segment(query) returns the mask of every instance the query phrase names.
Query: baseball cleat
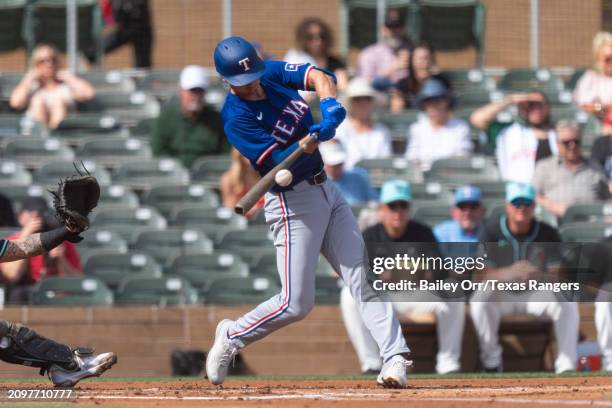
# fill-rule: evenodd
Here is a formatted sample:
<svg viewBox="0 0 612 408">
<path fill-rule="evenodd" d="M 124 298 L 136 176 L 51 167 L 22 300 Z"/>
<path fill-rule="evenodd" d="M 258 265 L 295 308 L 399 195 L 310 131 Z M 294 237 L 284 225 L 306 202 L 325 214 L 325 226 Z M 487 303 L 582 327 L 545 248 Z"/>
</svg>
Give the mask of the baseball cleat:
<svg viewBox="0 0 612 408">
<path fill-rule="evenodd" d="M 217 324 L 214 343 L 207 356 L 206 363 L 206 370 L 209 381 L 214 385 L 218 385 L 222 384 L 227 374 L 228 368 L 230 363 L 238 352 L 239 349 L 228 339 L 227 335 L 229 327 L 233 321 L 226 319 Z"/>
<path fill-rule="evenodd" d="M 74 359 L 77 366 L 75 369 L 71 370 L 55 365 L 51 366 L 48 371 L 48 375 L 50 379 L 56 387 L 72 387 L 84 378 L 95 377 L 99 376 L 113 366 L 117 361 L 117 356 L 111 352 L 93 355 L 93 352 L 88 354 L 82 354 L 76 349 L 74 352 Z"/>
<path fill-rule="evenodd" d="M 388 362 L 384 364 L 382 369 L 377 379 L 378 384 L 386 388 L 405 388 L 407 384 L 406 371 L 408 367 L 412 366 L 412 361 L 407 360 L 400 355 L 394 355 Z"/>
</svg>

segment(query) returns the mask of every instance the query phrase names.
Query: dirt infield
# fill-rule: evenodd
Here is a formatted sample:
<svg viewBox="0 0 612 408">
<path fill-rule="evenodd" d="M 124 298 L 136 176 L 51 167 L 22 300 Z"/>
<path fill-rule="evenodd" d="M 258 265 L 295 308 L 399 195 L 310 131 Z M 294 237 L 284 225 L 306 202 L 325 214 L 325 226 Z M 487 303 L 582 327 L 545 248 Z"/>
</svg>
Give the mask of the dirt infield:
<svg viewBox="0 0 612 408">
<path fill-rule="evenodd" d="M 469 408 L 492 407 L 524 407 L 533 406 L 542 408 L 569 406 L 573 407 L 594 406 L 612 407 L 612 377 L 589 377 L 505 378 L 474 378 L 446 379 L 442 378 L 412 379 L 409 388 L 404 390 L 388 390 L 380 388 L 371 380 L 230 380 L 222 387 L 213 387 L 204 380 L 130 381 L 85 381 L 78 388 L 78 405 L 124 407 L 259 407 L 402 407 Z M 5 383 L 1 388 L 42 388 L 42 383 Z M 56 404 L 44 404 L 51 407 Z"/>
</svg>

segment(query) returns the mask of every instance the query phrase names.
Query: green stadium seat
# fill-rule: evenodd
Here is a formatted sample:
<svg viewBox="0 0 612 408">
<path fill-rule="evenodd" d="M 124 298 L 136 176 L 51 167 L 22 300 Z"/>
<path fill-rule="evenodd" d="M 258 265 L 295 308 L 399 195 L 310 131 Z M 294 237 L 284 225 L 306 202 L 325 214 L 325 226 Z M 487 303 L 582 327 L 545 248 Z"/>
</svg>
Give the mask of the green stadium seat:
<svg viewBox="0 0 612 408">
<path fill-rule="evenodd" d="M 440 204 L 436 205 L 430 204 L 422 207 L 417 207 L 413 210 L 413 214 L 411 218 L 427 225 L 433 227 L 437 224 L 450 219 L 450 205 L 446 204 Z"/>
<path fill-rule="evenodd" d="M 143 161 L 137 161 L 125 163 L 117 169 L 113 178 L 113 182 L 125 185 L 136 190 L 150 190 L 154 185 L 167 184 L 189 184 L 189 173 L 177 160 L 165 158 L 159 159 Z"/>
<path fill-rule="evenodd" d="M 561 225 L 559 231 L 564 242 L 597 242 L 612 235 L 612 222 L 574 222 Z"/>
<path fill-rule="evenodd" d="M 337 305 L 339 304 L 342 281 L 336 277 L 332 276 L 315 276 L 315 303 L 320 304 Z"/>
<path fill-rule="evenodd" d="M 197 204 L 185 204 L 175 209 L 170 216 L 169 221 L 170 225 L 175 226 L 187 226 L 201 230 L 218 242 L 218 235 L 221 231 L 247 228 L 247 219 L 234 213 L 231 209 L 222 207 L 216 208 L 209 208 L 205 205 Z"/>
<path fill-rule="evenodd" d="M 565 87 L 572 92 L 575 88 L 578 81 L 586 71 L 588 69 L 584 68 L 577 68 L 565 83 Z"/>
<path fill-rule="evenodd" d="M 230 277 L 217 279 L 212 282 L 206 294 L 205 303 L 219 305 L 236 305 L 257 304 L 262 302 L 279 293 L 281 289 L 279 285 L 272 279 L 266 276 L 250 275 L 246 277 Z"/>
<path fill-rule="evenodd" d="M 136 160 L 149 160 L 153 155 L 150 146 L 139 139 L 132 138 L 110 137 L 100 137 L 82 143 L 77 150 L 77 156 L 81 159 L 94 161 L 99 165 L 112 169 L 116 169 L 122 164 Z"/>
<path fill-rule="evenodd" d="M 323 276 L 337 276 L 337 274 L 324 256 L 319 256 L 319 260 L 317 265 L 316 274 L 316 275 Z"/>
<path fill-rule="evenodd" d="M 135 227 L 145 227 L 154 230 L 161 230 L 166 228 L 166 219 L 154 208 L 141 206 L 137 208 L 123 207 L 102 208 L 94 210 L 90 216 L 92 220 L 92 226 L 97 228 L 120 227 L 134 228 Z"/>
<path fill-rule="evenodd" d="M 22 134 L 22 127 L 24 123 L 24 119 L 23 115 L 19 114 L 0 114 L 0 142 L 5 138 L 9 139 L 18 136 Z M 4 86 L 2 75 L 0 75 L 0 87 Z M 2 92 L 4 88 L 0 88 L 0 92 Z M 9 96 L 10 95 L 6 95 L 7 101 Z"/>
<path fill-rule="evenodd" d="M 9 236 L 19 232 L 21 228 L 3 227 L 1 228 L 0 229 L 0 238 L 5 238 Z"/>
<path fill-rule="evenodd" d="M 505 200 L 505 183 L 501 181 L 492 181 L 490 182 L 477 182 L 470 184 L 479 188 L 481 191 L 483 201 L 496 200 Z"/>
<path fill-rule="evenodd" d="M 171 228 L 160 231 L 144 231 L 135 236 L 132 245 L 134 249 L 148 252 L 159 262 L 165 265 L 165 261 L 178 255 L 197 254 L 209 254 L 213 252 L 213 242 L 203 233 L 198 230 L 191 228 Z"/>
<path fill-rule="evenodd" d="M 198 159 L 194 162 L 191 168 L 191 174 L 192 180 L 214 187 L 218 187 L 220 182 L 220 178 L 223 173 L 229 169 L 231 162 L 229 154 L 224 155 L 205 156 Z"/>
<path fill-rule="evenodd" d="M 538 68 L 536 69 L 511 69 L 502 77 L 498 85 L 501 90 L 508 92 L 523 92 L 537 90 L 544 92 L 547 96 L 555 98 L 555 95 L 564 90 L 564 85 L 560 78 L 550 70 L 545 68 Z"/>
<path fill-rule="evenodd" d="M 46 186 L 56 186 L 60 178 L 64 178 L 76 174 L 75 165 L 76 161 L 68 160 L 70 161 L 55 161 L 44 164 L 41 168 L 34 172 L 33 179 L 36 183 Z M 101 186 L 108 185 L 110 184 L 111 178 L 110 174 L 105 169 L 93 162 L 89 161 L 83 161 L 83 165 L 89 173 L 96 177 Z M 78 169 L 82 167 L 79 162 Z"/>
<path fill-rule="evenodd" d="M 113 92 L 97 93 L 95 99 L 83 105 L 83 110 L 89 112 L 102 112 L 116 118 L 121 124 L 128 125 L 134 125 L 144 118 L 149 118 L 156 117 L 159 113 L 160 108 L 159 103 L 154 96 L 148 93 L 140 91 L 120 93 Z"/>
<path fill-rule="evenodd" d="M 53 277 L 42 280 L 35 286 L 31 294 L 31 304 L 39 306 L 108 306 L 113 304 L 113 294 L 105 284 L 100 280 L 94 277 Z"/>
<path fill-rule="evenodd" d="M 1 187 L 1 193 L 11 200 L 18 211 L 22 201 L 29 197 L 44 197 L 50 205 L 52 202 L 52 197 L 45 187 L 40 185 L 34 184 L 29 185 L 13 186 L 8 185 Z"/>
<path fill-rule="evenodd" d="M 563 223 L 588 222 L 612 222 L 612 203 L 593 203 L 591 204 L 576 204 L 569 207 L 566 212 L 563 218 Z"/>
<path fill-rule="evenodd" d="M 205 290 L 214 279 L 232 277 L 245 277 L 249 275 L 249 267 L 238 255 L 228 252 L 221 251 L 210 254 L 195 254 L 179 255 L 169 262 L 167 270 L 170 274 L 181 276 L 188 280 L 195 287 Z"/>
<path fill-rule="evenodd" d="M 162 276 L 162 269 L 152 256 L 144 252 L 135 251 L 128 253 L 107 251 L 97 253 L 89 257 L 84 264 L 84 271 L 86 275 L 98 278 L 112 289 L 117 289 L 124 279 L 130 277 L 143 277 L 158 278 Z"/>
<path fill-rule="evenodd" d="M 119 235 L 111 230 L 100 228 L 92 228 L 81 233 L 81 236 L 83 236 L 84 240 L 80 242 L 78 247 L 79 251 L 98 250 L 110 251 L 118 253 L 126 253 L 128 249 L 127 242 Z"/>
<path fill-rule="evenodd" d="M 30 173 L 28 172 L 23 164 L 9 159 L 3 159 L 0 162 L 0 187 L 11 186 L 29 186 L 32 182 L 32 178 Z"/>
<path fill-rule="evenodd" d="M 46 163 L 53 161 L 72 161 L 74 158 L 74 151 L 60 140 L 56 138 L 48 138 L 20 137 L 9 141 L 5 144 L 3 156 L 10 159 L 20 162 L 29 169 L 38 169 Z"/>
<path fill-rule="evenodd" d="M 153 187 L 143 195 L 142 203 L 156 208 L 165 216 L 169 216 L 177 211 L 182 205 L 193 206 L 197 206 L 213 208 L 219 207 L 220 203 L 217 194 L 206 186 L 199 184 L 181 185 L 169 184 L 167 185 L 158 185 Z"/>
<path fill-rule="evenodd" d="M 415 109 L 411 109 L 399 113 L 395 113 L 388 111 L 377 111 L 375 114 L 376 120 L 388 127 L 391 132 L 394 139 L 406 139 L 407 128 L 413 123 L 417 121 L 421 112 Z"/>
<path fill-rule="evenodd" d="M 252 271 L 253 269 L 253 265 L 263 256 L 270 254 L 274 254 L 277 252 L 272 244 L 266 244 L 268 245 L 254 246 L 236 246 L 231 249 L 231 252 L 237 255 L 249 266 L 249 270 Z M 223 251 L 226 249 L 219 249 L 219 251 Z"/>
<path fill-rule="evenodd" d="M 136 304 L 166 306 L 189 305 L 197 304 L 199 299 L 197 290 L 184 278 L 177 276 L 165 275 L 157 278 L 151 277 L 127 277 L 120 285 L 116 297 L 116 305 L 132 305 Z"/>
<path fill-rule="evenodd" d="M 279 276 L 277 262 L 277 256 L 275 252 L 270 252 L 263 254 L 253 261 L 251 266 L 250 271 L 253 274 L 261 275 L 270 277 L 273 279 L 279 279 Z"/>
<path fill-rule="evenodd" d="M 157 98 L 162 101 L 165 101 L 177 94 L 177 87 L 180 76 L 180 70 L 174 69 L 156 69 L 148 71 L 136 78 L 135 78 L 138 89 L 149 91 Z"/>
<path fill-rule="evenodd" d="M 23 27 L 26 11 L 27 0 L 3 0 L 0 4 L 0 26 L 3 28 L 0 31 L 0 53 L 10 52 L 20 49 L 26 48 L 26 44 L 23 36 L 24 32 L 24 27 Z"/>
<path fill-rule="evenodd" d="M 133 92 L 135 89 L 134 81 L 130 77 L 119 70 L 92 70 L 79 73 L 79 76 L 93 85 L 97 92 L 109 93 Z"/>
<path fill-rule="evenodd" d="M 355 166 L 367 169 L 370 183 L 373 187 L 380 187 L 387 180 L 393 178 L 401 178 L 416 183 L 423 181 L 423 174 L 415 164 L 404 157 L 391 157 L 393 158 L 377 159 L 367 159 L 359 161 Z"/>
<path fill-rule="evenodd" d="M 106 134 L 116 131 L 121 128 L 117 120 L 114 116 L 104 113 L 95 113 L 75 112 L 67 115 L 54 132 L 65 134 L 72 132 L 79 133 Z"/>
<path fill-rule="evenodd" d="M 455 157 L 436 160 L 432 165 L 431 169 L 426 175 L 427 181 L 437 181 L 452 186 L 488 181 L 499 181 L 499 173 L 496 165 L 491 157 L 473 155 L 466 157 Z"/>
<path fill-rule="evenodd" d="M 412 202 L 416 206 L 421 206 L 430 203 L 450 203 L 452 200 L 452 193 L 446 186 L 436 181 L 421 183 L 411 183 Z"/>
<path fill-rule="evenodd" d="M 110 206 L 118 206 L 135 208 L 139 206 L 139 200 L 137 195 L 127 187 L 122 185 L 114 184 L 110 185 L 101 186 L 101 192 L 99 206 L 103 206 L 107 208 Z"/>
<path fill-rule="evenodd" d="M 137 122 L 136 125 L 130 128 L 130 136 L 138 138 L 148 140 L 150 139 L 156 119 L 157 118 L 145 118 Z"/>
<path fill-rule="evenodd" d="M 220 231 L 217 241 L 219 249 L 231 250 L 249 247 L 267 247 L 272 246 L 272 233 L 267 226 L 256 226 L 243 230 L 243 229 L 223 231 Z"/>
</svg>

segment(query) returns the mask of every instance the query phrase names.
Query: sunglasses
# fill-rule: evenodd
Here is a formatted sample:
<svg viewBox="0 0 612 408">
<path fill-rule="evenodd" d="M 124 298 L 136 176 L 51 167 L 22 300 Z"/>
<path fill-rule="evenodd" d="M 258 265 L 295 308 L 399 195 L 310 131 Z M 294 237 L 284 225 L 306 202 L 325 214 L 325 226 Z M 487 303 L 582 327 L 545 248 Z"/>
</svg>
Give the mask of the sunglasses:
<svg viewBox="0 0 612 408">
<path fill-rule="evenodd" d="M 511 203 L 512 206 L 516 208 L 524 207 L 528 207 L 532 206 L 533 202 L 534 201 L 526 199 L 520 198 L 513 200 Z"/>
<path fill-rule="evenodd" d="M 566 147 L 570 147 L 571 145 L 580 146 L 581 142 L 580 139 L 572 139 L 568 140 L 560 141 L 561 144 Z"/>
<path fill-rule="evenodd" d="M 457 206 L 461 211 L 470 210 L 475 210 L 479 208 L 480 208 L 480 203 L 476 202 L 464 202 L 457 204 Z"/>
<path fill-rule="evenodd" d="M 394 202 L 388 203 L 387 206 L 393 211 L 403 210 L 407 210 L 409 207 L 409 203 L 404 201 L 396 201 Z"/>
</svg>

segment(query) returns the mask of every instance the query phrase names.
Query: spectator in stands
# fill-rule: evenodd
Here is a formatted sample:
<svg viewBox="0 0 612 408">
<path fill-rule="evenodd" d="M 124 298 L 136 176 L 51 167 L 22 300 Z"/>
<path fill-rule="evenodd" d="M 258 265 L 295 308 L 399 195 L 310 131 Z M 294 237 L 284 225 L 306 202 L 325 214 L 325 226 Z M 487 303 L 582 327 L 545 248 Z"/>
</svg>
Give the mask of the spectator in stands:
<svg viewBox="0 0 612 408">
<path fill-rule="evenodd" d="M 612 33 L 603 31 L 596 34 L 593 41 L 593 50 L 595 66 L 593 70 L 587 70 L 581 77 L 577 83 L 574 92 L 574 98 L 575 102 L 588 112 L 595 113 L 602 121 L 604 135 L 612 135 Z M 595 146 L 593 151 L 596 151 Z"/>
<path fill-rule="evenodd" d="M 75 102 L 85 102 L 91 100 L 95 97 L 95 91 L 92 85 L 88 82 L 75 76 L 67 70 L 60 70 L 57 50 L 50 46 L 45 44 L 40 44 L 34 48 L 32 53 L 30 69 L 13 91 L 9 101 L 11 108 L 18 110 L 27 109 L 27 115 L 48 128 L 55 129 L 60 123 L 75 106 Z"/>
<path fill-rule="evenodd" d="M 376 93 L 366 80 L 358 77 L 351 80 L 345 92 L 345 98 L 348 115 L 347 119 L 338 127 L 335 139 L 342 144 L 347 156 L 345 164 L 345 169 L 352 169 L 360 160 L 367 159 L 386 158 L 392 156 L 392 140 L 388 128 L 374 120 L 374 114 L 376 99 Z"/>
<path fill-rule="evenodd" d="M 230 151 L 225 138 L 219 113 L 211 107 L 205 104 L 205 93 L 209 83 L 208 72 L 205 68 L 195 65 L 191 65 L 184 68 L 180 74 L 179 91 L 178 98 L 171 98 L 162 109 L 153 127 L 151 145 L 155 156 L 161 156 L 174 157 L 180 160 L 188 169 L 198 157 L 205 155 L 221 154 Z"/>
<path fill-rule="evenodd" d="M 408 66 L 410 54 L 412 47 L 410 41 L 406 35 L 406 18 L 404 10 L 391 8 L 387 10 L 385 18 L 381 41 L 367 47 L 362 50 L 358 58 L 357 74 L 363 77 L 367 80 L 378 90 L 387 90 L 400 80 L 408 76 Z"/>
<path fill-rule="evenodd" d="M 3 281 L 7 286 L 7 303 L 28 303 L 28 290 L 37 282 L 46 277 L 80 274 L 82 271 L 80 257 L 74 244 L 66 241 L 59 246 L 41 255 L 19 261 L 0 264 L 0 273 Z M 38 197 L 29 197 L 23 201 L 22 206 L 18 214 L 18 221 L 21 228 L 20 232 L 8 237 L 8 239 L 17 239 L 54 228 L 55 219 L 50 213 L 45 199 Z"/>
<path fill-rule="evenodd" d="M 451 90 L 451 83 L 443 76 L 437 73 L 437 69 L 435 65 L 435 54 L 433 49 L 428 43 L 422 42 L 414 47 L 410 55 L 408 69 L 409 73 L 408 77 L 400 80 L 392 91 L 390 108 L 392 112 L 398 113 L 406 109 L 419 107 L 417 99 L 422 87 L 427 79 L 434 78 L 444 83 Z"/>
<path fill-rule="evenodd" d="M 11 200 L 2 194 L 0 192 L 0 227 L 14 227 L 18 226 L 13 209 Z M 0 239 L 5 237 L 0 237 Z"/>
<path fill-rule="evenodd" d="M 481 202 L 481 190 L 477 187 L 466 185 L 457 188 L 454 195 L 454 202 L 450 212 L 452 219 L 441 223 L 434 227 L 433 232 L 438 242 L 442 243 L 465 242 L 479 242 L 478 238 L 482 225 L 485 214 L 485 209 Z"/>
<path fill-rule="evenodd" d="M 370 257 L 381 255 L 381 251 L 385 251 L 385 256 L 390 256 L 388 243 L 413 243 L 416 253 L 428 256 L 440 256 L 436 240 L 430 228 L 410 218 L 411 191 L 408 182 L 401 180 L 389 180 L 383 184 L 380 197 L 380 218 L 381 222 L 365 230 L 363 236 Z M 436 315 L 439 350 L 437 357 L 436 371 L 441 374 L 460 371 L 460 358 L 464 321 L 464 302 L 427 301 L 431 298 L 422 298 L 407 302 L 394 302 L 393 307 L 396 313 L 403 315 L 410 313 L 432 313 Z M 365 326 L 357 309 L 358 305 L 352 297 L 348 289 L 344 287 L 341 293 L 340 305 L 346 329 L 360 361 L 362 373 L 378 372 L 382 364 L 378 347 Z M 424 292 L 411 297 L 426 296 Z"/>
<path fill-rule="evenodd" d="M 495 280 L 511 283 L 526 283 L 530 278 L 540 282 L 547 280 L 555 281 L 561 257 L 559 245 L 561 239 L 556 229 L 534 218 L 536 192 L 532 185 L 511 182 L 506 185 L 505 213 L 499 218 L 488 220 L 480 235 L 480 241 L 488 244 L 486 248 L 486 268 L 479 273 L 477 277 L 483 280 Z M 519 313 L 525 313 L 541 317 L 545 316 L 552 320 L 558 348 L 555 364 L 555 372 L 560 373 L 575 370 L 579 323 L 577 303 L 558 299 L 563 295 L 545 291 L 522 290 L 513 288 L 517 290 L 477 291 L 471 298 L 470 309 L 479 343 L 481 365 L 484 371 L 495 372 L 502 372 L 502 348 L 498 339 L 498 330 L 502 316 Z"/>
<path fill-rule="evenodd" d="M 102 8 L 106 24 L 111 28 L 106 30 L 103 41 L 104 53 L 109 53 L 118 48 L 127 44 L 131 44 L 133 48 L 135 68 L 150 68 L 152 65 L 152 57 L 153 34 L 150 9 L 149 0 L 102 0 Z M 92 52 L 87 55 L 89 61 L 94 61 L 95 57 Z"/>
<path fill-rule="evenodd" d="M 537 193 L 536 203 L 561 219 L 568 207 L 574 204 L 585 203 L 592 203 L 598 200 L 608 199 L 610 195 L 605 175 L 600 167 L 596 164 L 591 163 L 581 154 L 581 130 L 574 121 L 560 120 L 556 127 L 558 151 L 558 157 L 550 157 L 539 161 L 536 165 L 533 183 Z"/>
<path fill-rule="evenodd" d="M 231 158 L 230 168 L 222 174 L 220 181 L 221 198 L 223 207 L 230 208 L 234 208 L 238 202 L 257 182 L 260 178 L 259 174 L 253 169 L 249 161 L 239 153 L 237 149 L 232 149 L 230 154 Z M 256 210 L 263 207 L 263 198 L 254 206 L 254 210 L 250 211 L 247 217 L 253 217 L 256 212 Z"/>
<path fill-rule="evenodd" d="M 365 170 L 356 168 L 349 170 L 344 169 L 344 164 L 346 160 L 347 156 L 341 144 L 333 141 L 320 144 L 319 148 L 324 164 L 324 169 L 326 173 L 333 182 L 339 189 L 349 205 L 362 204 L 377 200 L 377 196 L 370 184 Z"/>
<path fill-rule="evenodd" d="M 432 78 L 426 81 L 418 97 L 419 108 L 424 111 L 426 117 L 422 117 L 408 128 L 406 157 L 417 162 L 422 171 L 428 171 L 435 160 L 456 156 L 468 155 L 473 150 L 469 126 L 464 120 L 453 117 L 453 110 L 455 99 L 451 92 L 441 81 Z"/>
<path fill-rule="evenodd" d="M 342 90 L 346 87 L 348 80 L 348 74 L 345 63 L 335 56 L 331 55 L 331 49 L 333 45 L 333 39 L 332 32 L 328 24 L 318 17 L 307 17 L 301 21 L 296 30 L 295 37 L 297 48 L 290 49 L 285 55 L 284 60 L 290 63 L 308 63 L 327 70 L 335 74 L 338 82 L 338 89 Z"/>
<path fill-rule="evenodd" d="M 556 135 L 552 126 L 550 114 L 551 110 L 549 102 L 544 94 L 540 92 L 531 92 L 533 93 L 513 94 L 508 96 L 500 101 L 490 103 L 474 111 L 470 117 L 470 121 L 473 126 L 486 132 L 489 145 L 495 148 L 496 157 L 502 179 L 506 181 L 514 181 L 524 183 L 531 183 L 536 161 L 557 154 Z M 518 105 L 519 119 L 513 122 L 502 123 L 496 120 L 498 114 L 513 105 Z"/>
</svg>

